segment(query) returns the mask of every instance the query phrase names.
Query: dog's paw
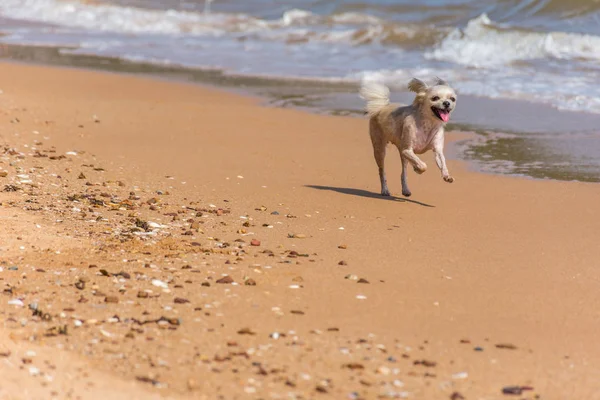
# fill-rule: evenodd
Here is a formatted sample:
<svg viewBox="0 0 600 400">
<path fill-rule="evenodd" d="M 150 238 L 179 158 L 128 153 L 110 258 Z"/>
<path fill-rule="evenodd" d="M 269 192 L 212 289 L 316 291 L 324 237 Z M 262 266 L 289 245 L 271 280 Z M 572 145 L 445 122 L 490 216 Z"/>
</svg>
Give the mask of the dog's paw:
<svg viewBox="0 0 600 400">
<path fill-rule="evenodd" d="M 414 166 L 413 168 L 416 173 L 420 174 L 424 173 L 427 169 L 427 165 L 424 163 L 420 166 Z"/>
<path fill-rule="evenodd" d="M 410 197 L 412 193 L 410 192 L 412 191 L 407 190 L 403 190 L 402 193 L 402 195 L 406 197 Z"/>
<path fill-rule="evenodd" d="M 454 182 L 454 178 L 450 176 L 444 176 L 443 178 L 445 182 L 452 183 Z"/>
<path fill-rule="evenodd" d="M 389 189 L 386 188 L 381 191 L 381 195 L 386 197 L 391 196 L 391 194 L 389 190 Z"/>
</svg>

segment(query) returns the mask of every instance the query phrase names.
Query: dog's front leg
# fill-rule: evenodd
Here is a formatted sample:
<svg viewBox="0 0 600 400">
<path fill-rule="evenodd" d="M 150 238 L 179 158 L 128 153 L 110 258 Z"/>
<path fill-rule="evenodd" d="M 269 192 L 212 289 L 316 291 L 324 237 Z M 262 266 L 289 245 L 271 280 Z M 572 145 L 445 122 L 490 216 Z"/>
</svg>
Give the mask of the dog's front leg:
<svg viewBox="0 0 600 400">
<path fill-rule="evenodd" d="M 421 160 L 414 152 L 412 148 L 408 148 L 401 151 L 401 156 L 404 157 L 412 164 L 414 171 L 420 174 L 424 173 L 427 169 L 427 167 L 426 163 Z"/>
<path fill-rule="evenodd" d="M 417 136 L 419 132 L 415 125 L 414 120 L 405 121 L 402 132 L 401 142 L 397 144 L 401 157 L 407 160 L 413 167 L 414 171 L 420 174 L 424 173 L 427 169 L 427 165 L 415 154 L 413 148 L 417 142 Z"/>
<path fill-rule="evenodd" d="M 445 157 L 443 153 L 444 141 L 444 137 L 442 132 L 434 141 L 434 148 L 433 150 L 435 155 L 436 163 L 441 172 L 443 180 L 449 183 L 453 183 L 454 179 L 449 173 L 446 163 Z"/>
</svg>

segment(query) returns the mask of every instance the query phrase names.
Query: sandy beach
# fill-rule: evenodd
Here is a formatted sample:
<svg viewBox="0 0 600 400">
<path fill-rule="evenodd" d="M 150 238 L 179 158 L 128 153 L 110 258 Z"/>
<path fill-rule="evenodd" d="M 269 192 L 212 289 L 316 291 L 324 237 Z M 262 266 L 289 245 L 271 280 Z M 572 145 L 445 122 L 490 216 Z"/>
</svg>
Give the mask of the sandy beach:
<svg viewBox="0 0 600 400">
<path fill-rule="evenodd" d="M 595 302 L 599 296 L 598 200 L 600 185 L 534 180 L 474 173 L 461 161 L 449 160 L 455 184 L 443 183 L 430 153 L 424 157 L 430 168 L 423 176 L 408 174 L 413 196 L 407 200 L 400 197 L 400 161 L 392 148 L 387 157 L 388 181 L 394 198 L 382 198 L 365 119 L 314 115 L 295 110 L 263 107 L 261 100 L 200 86 L 107 73 L 2 63 L 0 90 L 0 162 L 2 322 L 0 397 L 10 399 L 190 398 L 201 399 L 362 399 L 385 398 L 434 399 L 599 399 L 600 348 L 596 342 L 600 318 Z M 466 139 L 467 133 L 449 132 L 449 141 Z"/>
</svg>

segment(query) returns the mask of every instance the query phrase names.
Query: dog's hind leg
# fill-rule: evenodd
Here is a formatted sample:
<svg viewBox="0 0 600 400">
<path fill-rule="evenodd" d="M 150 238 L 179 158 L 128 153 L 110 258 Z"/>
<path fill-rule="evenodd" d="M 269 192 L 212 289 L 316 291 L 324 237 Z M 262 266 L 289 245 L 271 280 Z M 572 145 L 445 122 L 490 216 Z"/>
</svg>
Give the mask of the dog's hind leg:
<svg viewBox="0 0 600 400">
<path fill-rule="evenodd" d="M 408 189 L 407 178 L 407 171 L 409 162 L 407 158 L 401 154 L 403 153 L 401 151 L 400 153 L 402 164 L 402 171 L 401 178 L 402 192 L 403 196 L 409 197 L 411 196 L 411 192 L 409 188 Z"/>
<path fill-rule="evenodd" d="M 386 176 L 384 168 L 384 160 L 386 152 L 386 147 L 387 146 L 383 145 L 374 149 L 374 154 L 378 167 L 381 186 L 381 196 L 390 196 L 390 192 L 387 183 Z"/>
<path fill-rule="evenodd" d="M 374 156 L 378 167 L 379 175 L 381 186 L 381 196 L 390 196 L 390 192 L 387 183 L 385 171 L 384 167 L 384 163 L 386 152 L 386 147 L 387 143 L 383 140 L 383 136 L 381 131 L 376 122 L 372 120 L 370 124 L 370 134 L 373 146 Z"/>
</svg>

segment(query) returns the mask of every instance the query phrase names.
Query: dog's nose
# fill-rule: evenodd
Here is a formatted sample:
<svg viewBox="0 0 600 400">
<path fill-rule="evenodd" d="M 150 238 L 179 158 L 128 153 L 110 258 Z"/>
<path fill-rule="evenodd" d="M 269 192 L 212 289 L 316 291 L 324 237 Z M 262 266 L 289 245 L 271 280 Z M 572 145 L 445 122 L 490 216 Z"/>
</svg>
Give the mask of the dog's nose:
<svg viewBox="0 0 600 400">
<path fill-rule="evenodd" d="M 450 106 L 450 102 L 448 101 L 444 101 L 443 104 L 445 108 L 449 108 Z"/>
</svg>

